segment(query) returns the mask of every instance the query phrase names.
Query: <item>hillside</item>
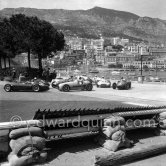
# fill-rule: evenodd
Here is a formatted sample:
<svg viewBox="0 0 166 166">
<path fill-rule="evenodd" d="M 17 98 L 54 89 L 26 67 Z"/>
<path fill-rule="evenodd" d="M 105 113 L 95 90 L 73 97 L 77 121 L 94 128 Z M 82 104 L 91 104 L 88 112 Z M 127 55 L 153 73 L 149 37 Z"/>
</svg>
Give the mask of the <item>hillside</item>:
<svg viewBox="0 0 166 166">
<path fill-rule="evenodd" d="M 127 12 L 108 9 L 97 7 L 87 10 L 74 10 L 52 9 L 45 9 L 23 8 L 6 8 L 0 11 L 0 17 L 9 17 L 13 14 L 17 14 L 20 13 L 24 14 L 28 16 L 36 16 L 47 21 L 51 23 L 58 29 L 62 29 L 66 35 L 77 35 L 81 37 L 92 37 L 97 38 L 101 33 L 105 37 L 117 36 L 126 37 L 133 39 L 144 40 L 151 42 L 160 42 L 166 43 L 166 21 L 156 18 L 144 17 L 140 17 L 132 13 Z"/>
</svg>

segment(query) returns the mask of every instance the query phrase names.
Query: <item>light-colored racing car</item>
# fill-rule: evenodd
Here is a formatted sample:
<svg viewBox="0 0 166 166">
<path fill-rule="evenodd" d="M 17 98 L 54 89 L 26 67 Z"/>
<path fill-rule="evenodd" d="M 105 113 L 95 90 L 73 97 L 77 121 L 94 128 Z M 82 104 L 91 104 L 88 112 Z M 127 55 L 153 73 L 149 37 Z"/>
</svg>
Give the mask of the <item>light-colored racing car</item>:
<svg viewBox="0 0 166 166">
<path fill-rule="evenodd" d="M 80 81 L 76 79 L 76 80 L 68 82 L 61 83 L 58 85 L 58 89 L 61 91 L 67 92 L 71 90 L 81 90 L 92 91 L 93 87 L 92 83 L 90 81 L 86 80 L 82 80 Z"/>
<path fill-rule="evenodd" d="M 98 81 L 96 84 L 97 87 L 104 88 L 110 88 L 111 86 L 111 82 L 105 79 L 101 79 L 103 80 Z"/>
<path fill-rule="evenodd" d="M 70 81 L 70 79 L 66 77 L 66 78 L 59 77 L 54 79 L 51 81 L 51 86 L 54 88 L 58 88 L 59 84 L 62 83 Z"/>
</svg>

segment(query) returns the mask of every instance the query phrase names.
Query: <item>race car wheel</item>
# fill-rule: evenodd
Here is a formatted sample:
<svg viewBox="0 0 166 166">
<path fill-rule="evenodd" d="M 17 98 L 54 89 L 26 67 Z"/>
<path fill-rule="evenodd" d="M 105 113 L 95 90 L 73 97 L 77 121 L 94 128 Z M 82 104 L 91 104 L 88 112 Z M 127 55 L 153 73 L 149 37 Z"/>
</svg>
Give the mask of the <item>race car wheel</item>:
<svg viewBox="0 0 166 166">
<path fill-rule="evenodd" d="M 118 88 L 117 87 L 116 83 L 113 83 L 112 88 L 114 89 Z"/>
<path fill-rule="evenodd" d="M 125 87 L 127 90 L 130 89 L 130 84 L 128 82 Z"/>
<path fill-rule="evenodd" d="M 87 92 L 88 91 L 92 91 L 93 86 L 90 84 L 89 83 L 86 87 Z"/>
<path fill-rule="evenodd" d="M 56 82 L 52 82 L 51 86 L 54 88 L 56 88 L 56 85 L 53 84 Z"/>
<path fill-rule="evenodd" d="M 11 90 L 11 85 L 10 84 L 6 84 L 4 87 L 4 89 L 6 92 L 10 92 Z"/>
<path fill-rule="evenodd" d="M 33 85 L 32 89 L 33 89 L 34 92 L 39 92 L 40 90 L 40 89 L 39 85 Z"/>
<path fill-rule="evenodd" d="M 69 85 L 64 85 L 62 89 L 64 92 L 69 92 L 70 90 L 70 89 Z"/>
</svg>

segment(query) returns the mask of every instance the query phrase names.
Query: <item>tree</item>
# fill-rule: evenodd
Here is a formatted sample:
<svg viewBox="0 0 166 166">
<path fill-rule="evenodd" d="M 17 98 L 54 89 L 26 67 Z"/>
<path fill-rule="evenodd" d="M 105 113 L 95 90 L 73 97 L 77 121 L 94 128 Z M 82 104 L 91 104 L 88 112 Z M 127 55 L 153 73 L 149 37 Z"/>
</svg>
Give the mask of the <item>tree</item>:
<svg viewBox="0 0 166 166">
<path fill-rule="evenodd" d="M 18 52 L 27 52 L 28 58 L 28 65 L 29 69 L 31 69 L 30 56 L 31 50 L 32 44 L 33 46 L 31 35 L 33 24 L 32 19 L 33 21 L 33 17 L 28 17 L 22 14 L 15 14 L 17 15 L 12 15 L 12 16 L 9 20 L 11 24 L 13 27 L 13 28 L 17 29 L 18 32 L 19 30 L 19 35 L 17 40 L 18 40 L 19 45 Z"/>
<path fill-rule="evenodd" d="M 123 68 L 123 64 L 117 63 L 116 66 L 118 68 Z"/>
<path fill-rule="evenodd" d="M 109 63 L 108 68 L 115 68 L 117 66 L 114 64 L 110 64 Z"/>
<path fill-rule="evenodd" d="M 9 58 L 9 59 L 15 57 L 16 53 L 17 55 L 17 49 L 18 51 L 19 44 L 18 40 L 19 32 L 17 29 L 12 26 L 9 20 L 5 18 L 4 20 L 0 22 L 0 51 L 1 57 L 5 58 L 4 59 L 4 64 L 6 69 L 6 59 Z"/>
<path fill-rule="evenodd" d="M 121 45 L 115 45 L 114 44 L 113 49 L 117 49 L 118 51 L 122 51 L 123 48 L 125 48 Z"/>
<path fill-rule="evenodd" d="M 34 18 L 33 22 L 34 29 L 33 27 L 32 33 L 33 45 L 31 48 L 33 53 L 37 54 L 38 55 L 39 65 L 39 70 L 42 71 L 42 62 L 41 64 L 42 58 L 45 58 L 53 52 L 55 52 L 59 50 L 62 50 L 64 47 L 65 42 L 63 33 L 62 32 L 58 32 L 51 24 L 45 21 L 40 20 L 36 18 Z"/>
<path fill-rule="evenodd" d="M 24 52 L 28 52 L 28 63 L 29 69 L 31 68 L 30 61 L 30 54 L 31 52 L 35 54 L 37 54 L 39 61 L 39 70 L 42 71 L 42 58 L 45 58 L 53 52 L 55 52 L 59 50 L 63 50 L 65 42 L 63 33 L 61 31 L 59 32 L 49 23 L 45 21 L 41 20 L 40 20 L 36 17 L 28 17 L 22 14 L 17 14 L 19 15 L 12 15 L 12 17 L 8 19 L 4 19 L 0 24 L 0 48 L 1 50 L 4 54 L 5 55 L 13 57 L 18 53 Z"/>
</svg>

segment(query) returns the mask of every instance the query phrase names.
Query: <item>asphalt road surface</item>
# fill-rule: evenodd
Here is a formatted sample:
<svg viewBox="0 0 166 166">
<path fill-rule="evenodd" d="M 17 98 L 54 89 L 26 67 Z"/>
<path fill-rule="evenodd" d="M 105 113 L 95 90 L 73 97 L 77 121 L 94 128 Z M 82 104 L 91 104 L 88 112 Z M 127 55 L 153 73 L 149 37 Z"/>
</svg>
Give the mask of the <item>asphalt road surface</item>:
<svg viewBox="0 0 166 166">
<path fill-rule="evenodd" d="M 32 119 L 38 109 L 44 110 L 45 109 L 50 109 L 51 111 L 56 110 L 62 109 L 89 108 L 110 108 L 119 107 L 136 106 L 159 105 L 165 105 L 166 97 L 166 84 L 161 85 L 147 84 L 136 84 L 136 83 L 132 85 L 132 89 L 128 90 L 114 90 L 111 88 L 98 88 L 94 87 L 92 91 L 81 91 L 61 92 L 56 89 L 50 88 L 50 91 L 40 92 L 5 92 L 1 83 L 0 88 L 0 99 L 1 97 L 0 104 L 0 122 L 10 121 L 13 116 L 20 116 L 22 120 Z"/>
</svg>

